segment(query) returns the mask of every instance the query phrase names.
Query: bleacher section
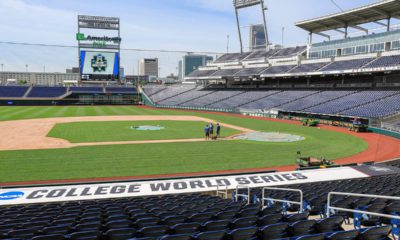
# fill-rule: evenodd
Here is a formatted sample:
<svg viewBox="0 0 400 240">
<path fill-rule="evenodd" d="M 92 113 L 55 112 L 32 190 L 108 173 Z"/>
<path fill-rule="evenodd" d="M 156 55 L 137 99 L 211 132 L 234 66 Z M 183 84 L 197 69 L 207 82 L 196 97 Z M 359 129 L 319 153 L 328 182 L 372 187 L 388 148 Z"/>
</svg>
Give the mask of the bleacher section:
<svg viewBox="0 0 400 240">
<path fill-rule="evenodd" d="M 291 73 L 299 73 L 314 72 L 322 68 L 328 64 L 329 63 L 312 63 L 310 64 L 302 64 L 296 67 L 290 71 L 288 72 Z"/>
<path fill-rule="evenodd" d="M 251 61 L 260 60 L 264 60 L 268 58 L 269 58 L 275 54 L 279 51 L 281 51 L 278 49 L 272 49 L 274 50 L 264 51 L 266 50 L 255 51 L 253 52 L 241 61 Z"/>
<path fill-rule="evenodd" d="M 136 89 L 131 87 L 132 88 L 128 87 L 107 87 L 106 90 L 107 93 L 136 93 Z"/>
<path fill-rule="evenodd" d="M 213 196 L 196 194 L 188 195 L 168 195 L 157 197 L 111 199 L 13 206 L 7 207 L 0 207 L 0 238 L 5 239 L 30 239 L 34 240 L 55 239 L 66 239 L 75 240 L 79 239 L 118 240 L 126 239 L 159 240 L 252 240 L 284 239 L 291 240 L 311 239 L 322 240 L 326 239 L 369 240 L 387 239 L 391 231 L 391 227 L 386 219 L 371 217 L 362 221 L 363 225 L 361 229 L 344 231 L 343 223 L 353 215 L 340 213 L 329 218 L 320 219 L 310 216 L 319 216 L 324 211 L 328 192 L 335 191 L 396 196 L 400 195 L 400 175 L 394 174 L 371 178 L 347 180 L 283 186 L 302 190 L 304 194 L 304 200 L 309 203 L 309 211 L 297 213 L 298 209 L 295 205 L 290 205 L 288 209 L 283 209 L 282 205 L 277 203 L 262 209 L 259 203 L 238 202 Z M 335 197 L 332 205 L 355 209 L 360 208 L 375 212 L 390 213 L 400 211 L 400 203 L 393 200 L 388 200 L 352 197 Z M 297 201 L 298 196 L 294 193 L 269 191 L 267 197 Z M 254 189 L 250 192 L 260 197 L 260 190 Z"/>
<path fill-rule="evenodd" d="M 392 55 L 390 56 L 384 56 L 375 58 L 371 57 L 347 59 L 350 57 L 348 57 L 344 60 L 338 58 L 331 62 L 321 61 L 323 62 L 307 63 L 307 62 L 296 65 L 280 65 L 272 64 L 269 68 L 264 67 L 265 71 L 258 71 L 260 67 L 256 67 L 246 66 L 240 71 L 235 74 L 236 69 L 242 65 L 236 65 L 235 69 L 212 70 L 206 69 L 200 69 L 193 72 L 186 78 L 190 79 L 201 78 L 226 77 L 224 78 L 237 77 L 246 77 L 267 75 L 281 74 L 285 73 L 294 75 L 312 73 L 317 71 L 326 74 L 337 71 L 358 71 L 362 70 L 365 71 L 369 70 L 396 67 L 400 67 L 400 55 Z M 291 49 L 283 49 L 274 53 L 273 57 L 279 58 L 288 57 L 293 53 L 295 55 L 299 53 L 295 51 L 303 48 L 298 47 Z M 261 58 L 267 53 L 264 51 L 256 51 L 249 55 L 245 60 L 250 60 L 254 55 L 254 59 Z M 236 56 L 235 54 L 231 54 L 229 55 Z M 268 60 L 263 63 L 266 64 Z"/>
<path fill-rule="evenodd" d="M 37 86 L 33 86 L 29 92 L 30 87 L 26 86 L 0 86 L 0 98 L 22 98 L 26 99 L 33 98 L 58 98 L 68 93 L 85 94 L 101 94 L 99 93 L 123 94 L 136 93 L 136 88 L 132 87 L 109 87 L 105 88 L 101 87 L 89 87 L 83 86 L 77 87 L 73 86 L 69 87 L 57 87 Z"/>
<path fill-rule="evenodd" d="M 272 59 L 277 58 L 286 58 L 295 56 L 299 55 L 305 51 L 307 50 L 307 46 L 296 46 L 298 47 L 286 48 L 282 49 L 275 54 L 271 57 Z"/>
<path fill-rule="evenodd" d="M 334 114 L 339 113 L 347 109 L 351 109 L 365 104 L 369 102 L 373 102 L 387 97 L 395 94 L 399 94 L 400 92 L 396 91 L 360 91 L 331 101 L 326 102 L 323 104 L 313 107 L 303 109 L 308 112 L 322 113 L 329 114 Z"/>
<path fill-rule="evenodd" d="M 396 66 L 400 65 L 400 57 L 399 55 L 395 55 L 393 56 L 384 56 L 377 59 L 365 66 L 364 68 L 376 68 L 387 67 Z"/>
<path fill-rule="evenodd" d="M 27 97 L 30 98 L 55 98 L 60 97 L 66 93 L 67 89 L 66 87 L 33 87 L 31 91 L 28 95 Z"/>
<path fill-rule="evenodd" d="M 69 90 L 74 93 L 103 93 L 103 87 L 70 87 Z"/>
<path fill-rule="evenodd" d="M 162 101 L 167 99 L 178 95 L 191 90 L 195 88 L 195 86 L 179 86 L 177 87 L 170 87 L 163 91 L 159 91 L 152 95 L 151 98 L 154 103 L 159 103 L 160 105 Z M 147 87 L 144 87 L 144 91 L 146 92 Z M 189 100 L 191 99 L 186 99 Z"/>
<path fill-rule="evenodd" d="M 249 55 L 251 54 L 251 52 L 247 52 L 245 53 L 230 53 L 224 54 L 215 61 L 216 63 L 227 62 L 237 62 L 245 58 Z"/>
<path fill-rule="evenodd" d="M 235 77 L 243 77 L 256 76 L 258 75 L 265 70 L 266 70 L 266 67 L 261 67 L 257 68 L 245 68 L 235 74 Z"/>
<path fill-rule="evenodd" d="M 286 90 L 282 91 L 268 90 L 231 90 L 208 89 L 189 87 L 174 87 L 166 88 L 150 97 L 153 101 L 161 105 L 180 105 L 190 107 L 206 107 L 228 109 L 234 109 L 239 107 L 245 109 L 253 109 L 268 110 L 274 108 L 280 109 L 286 111 L 301 111 L 313 113 L 332 114 L 338 114 L 351 116 L 370 117 L 383 117 L 400 111 L 400 91 L 386 90 L 325 90 L 321 91 L 311 90 Z M 152 87 L 144 87 L 145 92 L 157 91 Z"/>
<path fill-rule="evenodd" d="M 233 76 L 237 73 L 243 69 L 240 68 L 236 68 L 238 69 L 222 69 L 212 74 L 211 76 L 216 77 L 224 77 L 229 76 L 229 77 Z"/>
<path fill-rule="evenodd" d="M 247 103 L 258 100 L 262 98 L 264 98 L 270 95 L 278 93 L 280 91 L 246 91 L 248 92 L 243 92 L 242 94 L 234 96 L 234 97 L 226 99 L 223 101 L 215 103 L 210 105 L 210 107 L 217 108 L 235 108 Z"/>
<path fill-rule="evenodd" d="M 0 98 L 18 98 L 23 97 L 26 92 L 29 88 L 30 87 L 24 86 L 0 86 Z"/>
<path fill-rule="evenodd" d="M 354 116 L 369 117 L 376 118 L 386 116 L 397 112 L 400 111 L 400 94 L 399 94 L 392 96 L 376 101 L 367 104 L 341 112 L 344 115 Z"/>
<path fill-rule="evenodd" d="M 262 72 L 261 71 L 261 75 L 272 74 L 280 74 L 285 73 L 292 69 L 296 67 L 296 65 L 284 65 L 280 66 L 273 66 L 269 68 Z"/>
<path fill-rule="evenodd" d="M 355 93 L 354 91 L 322 91 L 304 98 L 296 100 L 292 102 L 278 106 L 280 108 L 284 109 L 288 111 L 301 111 L 310 107 L 321 104 L 322 103 L 330 102 L 335 99 L 339 99 L 349 95 Z"/>
<path fill-rule="evenodd" d="M 231 98 L 234 96 L 239 95 L 243 93 L 243 91 L 236 91 L 232 90 L 234 91 L 225 91 L 209 92 L 207 92 L 211 94 L 208 94 L 194 100 L 186 102 L 187 103 L 182 104 L 182 106 L 194 106 L 198 107 L 207 106 L 211 105 L 216 102 Z"/>
<path fill-rule="evenodd" d="M 182 105 L 190 101 L 193 102 L 193 100 L 201 99 L 202 96 L 208 95 L 214 92 L 214 91 L 198 89 L 193 89 L 193 90 L 182 93 L 176 96 L 162 101 L 162 104 L 165 105 L 174 105 L 172 106 L 178 105 Z"/>
<path fill-rule="evenodd" d="M 340 71 L 345 70 L 358 69 L 364 66 L 368 63 L 374 60 L 373 58 L 363 58 L 361 59 L 356 59 L 340 61 L 336 61 L 319 70 L 320 71 Z"/>
<path fill-rule="evenodd" d="M 188 77 L 197 78 L 202 77 L 206 77 L 210 76 L 219 70 L 197 70 L 193 71 L 190 75 L 189 73 Z"/>
<path fill-rule="evenodd" d="M 301 98 L 317 93 L 317 91 L 283 91 L 276 94 L 270 96 L 266 98 L 246 104 L 241 106 L 241 108 L 252 109 L 271 109 L 300 98 Z"/>
</svg>

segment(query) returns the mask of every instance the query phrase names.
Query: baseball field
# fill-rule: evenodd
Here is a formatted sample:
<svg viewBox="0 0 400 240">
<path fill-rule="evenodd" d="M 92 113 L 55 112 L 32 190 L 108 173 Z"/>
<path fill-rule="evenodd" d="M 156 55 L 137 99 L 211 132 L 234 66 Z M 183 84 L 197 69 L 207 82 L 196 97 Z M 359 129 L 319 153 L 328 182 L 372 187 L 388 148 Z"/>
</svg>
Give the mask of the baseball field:
<svg viewBox="0 0 400 240">
<path fill-rule="evenodd" d="M 332 160 L 353 156 L 367 150 L 368 144 L 365 140 L 354 135 L 328 129 L 304 127 L 297 124 L 261 119 L 243 117 L 236 115 L 144 108 L 131 106 L 56 106 L 52 107 L 0 107 L 0 183 L 103 178 L 110 178 L 220 171 L 285 166 L 294 164 L 297 150 L 308 156 L 323 156 Z M 294 142 L 265 142 L 241 140 L 235 140 L 232 136 L 245 132 L 253 131 L 288 133 L 304 137 L 305 140 Z M 204 140 L 203 127 L 210 122 L 222 124 L 221 139 L 217 141 Z M 158 131 L 138 131 L 134 128 L 145 125 L 163 127 Z"/>
</svg>

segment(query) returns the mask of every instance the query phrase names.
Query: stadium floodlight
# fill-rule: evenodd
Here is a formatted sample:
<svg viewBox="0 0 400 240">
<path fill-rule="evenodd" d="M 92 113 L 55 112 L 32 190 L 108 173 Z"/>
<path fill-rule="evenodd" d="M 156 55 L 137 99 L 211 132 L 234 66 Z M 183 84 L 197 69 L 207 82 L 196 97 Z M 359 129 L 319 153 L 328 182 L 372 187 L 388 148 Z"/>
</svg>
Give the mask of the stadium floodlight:
<svg viewBox="0 0 400 240">
<path fill-rule="evenodd" d="M 239 16 L 239 9 L 246 8 L 258 5 L 260 4 L 263 21 L 263 25 L 265 37 L 265 42 L 266 50 L 268 50 L 270 44 L 268 36 L 267 24 L 266 20 L 266 16 L 265 16 L 267 8 L 265 7 L 264 0 L 233 0 L 233 3 L 235 11 L 237 25 L 239 38 L 241 53 L 243 53 L 243 45 Z"/>
<path fill-rule="evenodd" d="M 252 6 L 257 5 L 261 3 L 261 0 L 233 0 L 234 7 L 238 9 L 239 8 L 243 8 Z"/>
</svg>

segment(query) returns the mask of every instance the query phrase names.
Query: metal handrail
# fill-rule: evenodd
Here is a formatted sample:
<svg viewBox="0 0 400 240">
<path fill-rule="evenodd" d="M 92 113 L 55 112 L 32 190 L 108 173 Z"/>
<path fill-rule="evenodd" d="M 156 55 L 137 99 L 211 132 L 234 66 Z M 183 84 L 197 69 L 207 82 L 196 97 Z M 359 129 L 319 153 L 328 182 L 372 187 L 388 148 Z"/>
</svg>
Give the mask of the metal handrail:
<svg viewBox="0 0 400 240">
<path fill-rule="evenodd" d="M 216 196 L 221 196 L 219 195 L 225 196 L 222 198 L 227 199 L 228 197 L 228 186 L 226 185 L 217 185 Z M 226 187 L 224 188 L 226 189 L 222 190 L 219 189 L 223 187 Z"/>
<path fill-rule="evenodd" d="M 236 194 L 235 199 L 237 203 L 239 196 L 246 197 L 247 197 L 247 204 L 250 204 L 250 187 L 243 185 L 237 185 L 236 188 Z M 245 194 L 239 194 L 239 189 L 247 189 L 247 195 Z"/>
<path fill-rule="evenodd" d="M 283 188 L 268 187 L 264 187 L 262 190 L 262 208 L 266 207 L 265 206 L 265 200 L 272 200 L 278 202 L 289 203 L 293 204 L 301 206 L 300 207 L 300 212 L 303 212 L 303 194 L 302 190 L 297 189 Z M 296 192 L 300 193 L 300 202 L 287 200 L 281 199 L 277 199 L 265 197 L 265 190 L 272 190 L 285 191 Z"/>
<path fill-rule="evenodd" d="M 331 206 L 331 196 L 333 195 L 350 196 L 357 197 L 376 198 L 392 200 L 400 200 L 400 197 L 388 196 L 376 195 L 366 194 L 348 193 L 334 192 L 330 192 L 329 194 L 328 192 L 327 207 L 327 217 L 330 217 L 331 211 L 329 210 L 336 210 L 346 212 L 358 213 L 362 214 L 366 214 L 368 215 L 382 217 L 396 219 L 400 219 L 400 216 L 396 215 L 387 214 L 379 213 L 372 212 L 359 210 L 344 208 Z"/>
</svg>

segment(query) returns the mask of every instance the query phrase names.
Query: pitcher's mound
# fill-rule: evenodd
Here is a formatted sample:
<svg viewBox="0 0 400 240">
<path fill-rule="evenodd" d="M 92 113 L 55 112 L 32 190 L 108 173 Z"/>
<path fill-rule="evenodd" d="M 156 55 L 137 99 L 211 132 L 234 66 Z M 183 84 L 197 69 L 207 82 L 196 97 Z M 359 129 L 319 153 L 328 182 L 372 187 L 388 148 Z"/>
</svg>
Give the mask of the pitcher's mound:
<svg viewBox="0 0 400 240">
<path fill-rule="evenodd" d="M 248 133 L 242 134 L 234 137 L 234 139 L 241 140 L 259 141 L 262 142 L 293 142 L 305 140 L 305 138 L 301 136 L 284 133 L 272 132 L 250 132 Z"/>
</svg>

